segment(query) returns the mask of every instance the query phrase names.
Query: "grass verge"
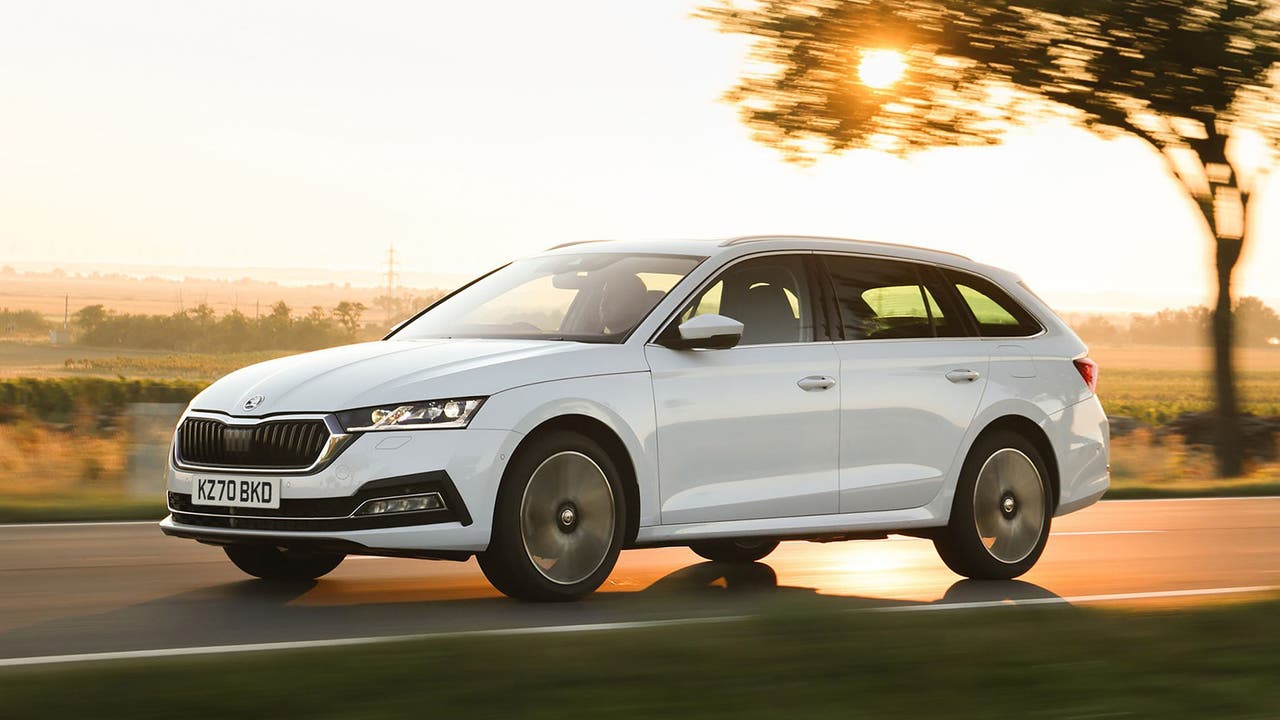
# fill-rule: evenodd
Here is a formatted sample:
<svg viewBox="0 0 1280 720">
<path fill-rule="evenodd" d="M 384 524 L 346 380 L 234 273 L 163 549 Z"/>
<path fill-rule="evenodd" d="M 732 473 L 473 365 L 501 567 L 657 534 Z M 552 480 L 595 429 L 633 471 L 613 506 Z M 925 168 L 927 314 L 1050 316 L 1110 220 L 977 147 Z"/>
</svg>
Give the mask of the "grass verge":
<svg viewBox="0 0 1280 720">
<path fill-rule="evenodd" d="M 50 498 L 28 499 L 0 498 L 0 523 L 72 522 L 77 521 L 107 521 L 160 520 L 168 513 L 163 499 L 97 498 Z"/>
<path fill-rule="evenodd" d="M 1226 480 L 1201 483 L 1161 484 L 1142 484 L 1114 483 L 1104 497 L 1109 500 L 1134 499 L 1229 497 L 1251 497 L 1280 496 L 1280 482 L 1236 482 Z"/>
<path fill-rule="evenodd" d="M 758 718 L 837 717 L 1024 718 L 1147 717 L 1174 718 L 1273 717 L 1280 704 L 1280 602 L 1272 601 L 1207 609 L 1151 612 L 1082 609 L 1008 609 L 999 611 L 889 614 L 833 612 L 803 602 L 744 622 L 577 634 L 458 638 L 293 652 L 18 669 L 0 672 L 0 691 L 8 717 L 259 717 L 292 718 L 493 717 L 562 718 L 567 714 L 613 718 Z"/>
</svg>

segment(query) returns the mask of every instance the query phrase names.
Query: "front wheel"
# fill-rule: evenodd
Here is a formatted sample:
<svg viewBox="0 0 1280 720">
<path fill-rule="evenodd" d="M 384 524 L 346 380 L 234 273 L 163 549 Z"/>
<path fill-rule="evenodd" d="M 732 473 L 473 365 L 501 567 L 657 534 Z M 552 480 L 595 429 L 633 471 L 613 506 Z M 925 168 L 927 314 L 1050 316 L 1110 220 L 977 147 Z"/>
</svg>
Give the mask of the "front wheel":
<svg viewBox="0 0 1280 720">
<path fill-rule="evenodd" d="M 1001 431 L 982 437 L 975 445 L 964 463 L 953 503 L 949 524 L 934 540 L 936 549 L 947 566 L 959 575 L 977 579 L 1011 579 L 1026 573 L 1040 557 L 1049 536 L 1052 513 L 1052 495 L 1047 468 L 1037 448 L 1023 436 L 1012 432 Z"/>
<path fill-rule="evenodd" d="M 690 549 L 698 555 L 713 562 L 730 563 L 751 563 L 763 559 L 779 546 L 779 542 L 774 540 L 758 539 L 717 539 L 690 543 Z"/>
<path fill-rule="evenodd" d="M 611 573 L 621 548 L 625 526 L 625 496 L 618 471 L 610 456 L 593 439 L 571 431 L 556 431 L 537 438 L 520 450 L 508 469 L 499 492 L 490 547 L 477 558 L 483 573 L 498 590 L 513 598 L 532 601 L 562 601 L 580 598 L 594 591 Z"/>
<path fill-rule="evenodd" d="M 241 570 L 248 574 L 262 579 L 291 581 L 314 580 L 332 571 L 343 561 L 346 555 L 338 553 L 324 553 L 293 550 L 268 545 L 240 544 L 224 546 L 224 550 L 229 559 Z"/>
</svg>

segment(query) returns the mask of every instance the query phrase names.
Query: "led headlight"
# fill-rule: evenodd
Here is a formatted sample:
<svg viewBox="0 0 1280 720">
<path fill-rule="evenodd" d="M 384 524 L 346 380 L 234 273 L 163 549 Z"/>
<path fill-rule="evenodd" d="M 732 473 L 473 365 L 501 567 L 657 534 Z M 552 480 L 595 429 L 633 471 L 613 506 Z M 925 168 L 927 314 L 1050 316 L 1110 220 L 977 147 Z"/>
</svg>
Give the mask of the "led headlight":
<svg viewBox="0 0 1280 720">
<path fill-rule="evenodd" d="M 475 397 L 416 402 L 353 410 L 338 413 L 338 420 L 347 432 L 383 431 L 423 429 L 464 428 L 485 399 Z"/>
</svg>

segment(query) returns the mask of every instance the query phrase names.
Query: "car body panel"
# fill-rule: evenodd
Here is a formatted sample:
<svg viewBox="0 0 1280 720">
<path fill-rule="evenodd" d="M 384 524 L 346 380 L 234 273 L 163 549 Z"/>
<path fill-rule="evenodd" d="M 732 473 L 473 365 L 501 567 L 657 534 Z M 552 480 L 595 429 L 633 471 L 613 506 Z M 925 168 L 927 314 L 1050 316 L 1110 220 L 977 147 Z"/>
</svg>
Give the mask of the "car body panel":
<svg viewBox="0 0 1280 720">
<path fill-rule="evenodd" d="M 838 376 L 838 358 L 831 343 L 798 343 L 774 345 L 740 346 L 728 350 L 682 351 L 649 344 L 645 349 L 651 370 L 658 434 L 661 511 L 663 523 L 687 523 L 833 513 L 838 509 L 839 388 L 806 392 L 796 382 L 808 376 Z"/>
</svg>

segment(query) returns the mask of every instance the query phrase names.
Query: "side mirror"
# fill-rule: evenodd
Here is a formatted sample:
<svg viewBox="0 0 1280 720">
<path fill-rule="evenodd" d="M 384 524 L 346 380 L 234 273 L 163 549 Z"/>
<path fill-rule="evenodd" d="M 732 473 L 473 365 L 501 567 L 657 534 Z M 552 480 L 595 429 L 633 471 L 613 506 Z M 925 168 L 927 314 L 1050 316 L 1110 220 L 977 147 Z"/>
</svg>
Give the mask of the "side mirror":
<svg viewBox="0 0 1280 720">
<path fill-rule="evenodd" d="M 743 323 L 728 317 L 716 314 L 698 315 L 676 327 L 676 333 L 666 333 L 675 337 L 668 337 L 663 344 L 673 349 L 728 349 L 737 345 L 741 340 L 744 327 Z"/>
</svg>

